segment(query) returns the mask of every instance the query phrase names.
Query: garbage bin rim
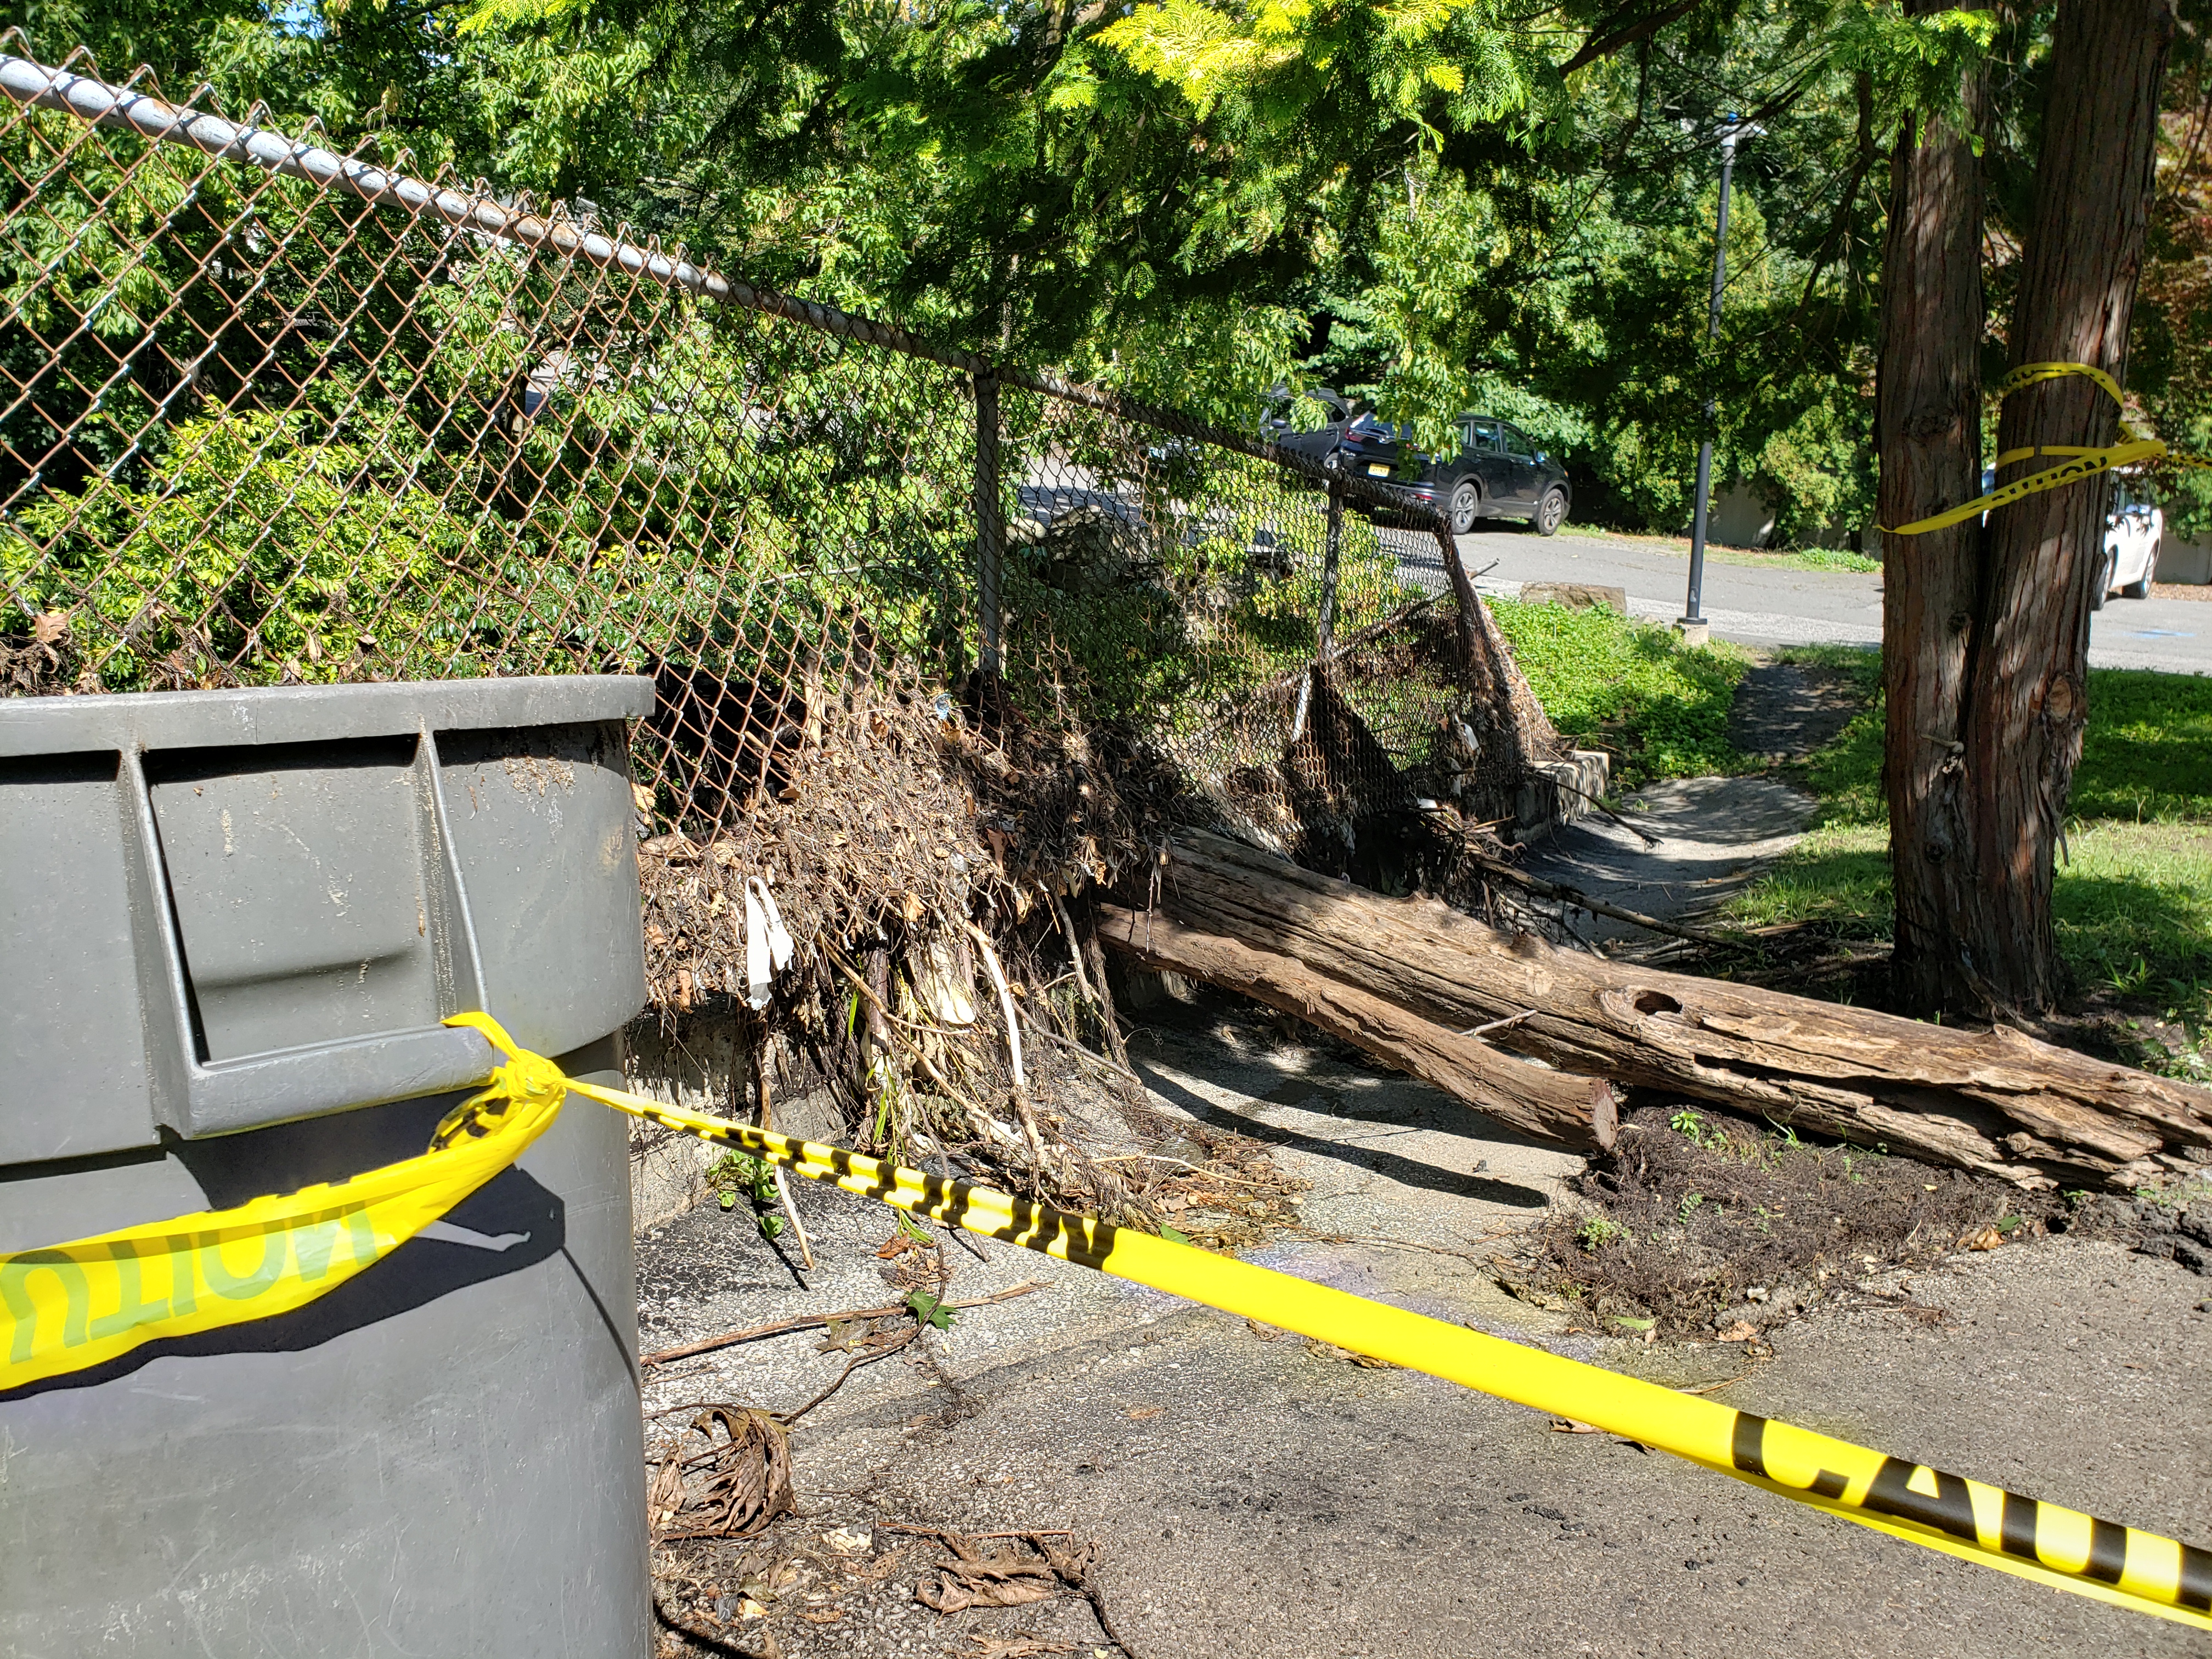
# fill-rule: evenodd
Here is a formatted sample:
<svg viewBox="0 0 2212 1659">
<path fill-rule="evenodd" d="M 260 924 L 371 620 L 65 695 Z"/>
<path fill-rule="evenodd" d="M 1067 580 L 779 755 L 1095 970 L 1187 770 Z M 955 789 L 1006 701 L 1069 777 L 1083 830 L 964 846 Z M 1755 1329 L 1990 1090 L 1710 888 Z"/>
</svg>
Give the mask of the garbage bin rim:
<svg viewBox="0 0 2212 1659">
<path fill-rule="evenodd" d="M 641 675 L 575 675 L 0 698 L 0 759 L 122 749 L 148 750 L 263 744 L 403 735 L 418 731 L 532 727 L 644 718 L 654 709 L 654 681 Z"/>
</svg>

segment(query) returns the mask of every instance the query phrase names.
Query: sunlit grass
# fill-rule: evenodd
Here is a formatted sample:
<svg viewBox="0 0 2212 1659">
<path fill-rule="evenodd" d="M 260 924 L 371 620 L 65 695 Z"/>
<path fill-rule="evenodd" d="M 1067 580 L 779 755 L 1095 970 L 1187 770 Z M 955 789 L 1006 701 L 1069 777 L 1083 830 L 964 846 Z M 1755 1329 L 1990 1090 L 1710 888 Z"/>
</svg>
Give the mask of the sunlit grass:
<svg viewBox="0 0 2212 1659">
<path fill-rule="evenodd" d="M 2197 1026 L 2212 1024 L 2212 678 L 2148 672 L 2097 670 L 2089 674 L 2090 718 L 2070 804 L 2066 842 L 2053 886 L 2053 924 L 2062 959 L 2083 991 L 2106 990 Z M 1894 926 L 1882 785 L 1879 659 L 1872 653 L 1807 650 L 1786 653 L 1790 659 L 1852 670 L 1872 697 L 1871 705 L 1802 769 L 1820 805 L 1813 831 L 1731 904 L 1729 917 L 1752 927 L 1815 922 L 1847 939 L 1887 940 Z"/>
<path fill-rule="evenodd" d="M 1507 600 L 1487 600 L 1536 696 L 1561 732 L 1584 747 L 1605 749 L 1613 756 L 1613 778 L 1616 787 L 1632 787 L 1662 778 L 1741 771 L 1748 764 L 1727 738 L 1728 719 L 1736 685 L 1751 665 L 1749 654 L 1726 642 L 1686 649 L 1671 629 L 1632 620 L 1601 605 L 1577 611 L 1557 604 L 1526 605 Z"/>
</svg>

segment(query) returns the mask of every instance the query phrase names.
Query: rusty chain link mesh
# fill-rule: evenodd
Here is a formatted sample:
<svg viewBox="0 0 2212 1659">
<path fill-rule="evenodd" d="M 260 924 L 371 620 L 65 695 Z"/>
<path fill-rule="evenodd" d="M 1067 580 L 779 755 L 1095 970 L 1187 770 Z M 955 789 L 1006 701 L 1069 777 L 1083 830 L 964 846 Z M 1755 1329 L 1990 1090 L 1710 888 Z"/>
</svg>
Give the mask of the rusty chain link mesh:
<svg viewBox="0 0 2212 1659">
<path fill-rule="evenodd" d="M 597 671 L 654 675 L 661 702 L 635 748 L 644 806 L 658 826 L 712 833 L 766 789 L 837 687 L 887 678 L 955 690 L 1000 646 L 1006 696 L 1034 721 L 1117 724 L 1168 754 L 1212 816 L 1304 857 L 1348 835 L 1352 819 L 1434 793 L 1501 799 L 1549 738 L 1484 617 L 1462 616 L 1444 539 L 1361 479 L 1335 483 L 1249 442 L 1040 374 L 1002 374 L 995 527 L 977 477 L 977 374 L 991 366 L 884 327 L 705 274 L 586 222 L 358 167 L 263 131 L 198 122 L 137 82 L 106 88 L 82 53 L 64 64 L 83 82 L 6 58 L 0 125 L 0 684 L 9 696 Z M 978 556 L 1003 534 L 1003 637 L 982 626 Z"/>
</svg>

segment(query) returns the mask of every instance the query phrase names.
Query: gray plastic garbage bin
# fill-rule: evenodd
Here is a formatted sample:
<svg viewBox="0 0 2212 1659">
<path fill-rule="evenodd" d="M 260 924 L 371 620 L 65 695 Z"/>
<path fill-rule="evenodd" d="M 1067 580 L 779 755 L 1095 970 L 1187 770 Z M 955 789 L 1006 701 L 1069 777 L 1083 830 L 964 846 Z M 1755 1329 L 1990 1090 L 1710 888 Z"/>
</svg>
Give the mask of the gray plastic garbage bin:
<svg viewBox="0 0 2212 1659">
<path fill-rule="evenodd" d="M 572 1073 L 620 1083 L 619 1030 L 646 998 L 625 721 L 651 712 L 649 679 L 581 677 L 0 702 L 0 1252 L 34 1248 L 355 1174 L 422 1152 L 431 1127 L 495 1058 L 477 1034 L 439 1024 L 442 1015 L 480 1007 Z M 638 1659 L 651 1641 L 624 1120 L 573 1098 L 547 1135 L 424 1235 L 292 1314 L 143 1346 L 106 1364 L 0 1393 L 0 1656 L 412 1655 L 452 1659 Z"/>
</svg>

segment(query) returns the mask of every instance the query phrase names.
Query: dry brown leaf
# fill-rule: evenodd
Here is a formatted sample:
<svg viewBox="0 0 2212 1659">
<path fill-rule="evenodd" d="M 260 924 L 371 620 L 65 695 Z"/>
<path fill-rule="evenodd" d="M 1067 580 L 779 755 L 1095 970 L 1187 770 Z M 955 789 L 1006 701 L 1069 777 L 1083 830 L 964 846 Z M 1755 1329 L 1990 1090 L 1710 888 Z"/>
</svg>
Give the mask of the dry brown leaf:
<svg viewBox="0 0 2212 1659">
<path fill-rule="evenodd" d="M 1552 1431 L 1573 1434 L 1590 1434 L 1601 1433 L 1606 1431 L 1592 1425 L 1571 1419 L 1553 1419 L 1550 1423 Z"/>
<path fill-rule="evenodd" d="M 844 1617 L 843 1610 L 832 1608 L 813 1611 L 801 1610 L 798 1615 L 801 1620 L 812 1624 L 822 1625 L 836 1622 Z"/>
<path fill-rule="evenodd" d="M 702 1448 L 684 1441 L 670 1451 L 654 1480 L 651 1499 L 653 1510 L 663 1516 L 655 1532 L 660 1538 L 749 1537 L 758 1533 L 794 1505 L 787 1429 L 770 1413 L 753 1407 L 714 1405 L 702 1410 L 689 1427 L 706 1443 Z"/>
<path fill-rule="evenodd" d="M 956 1568 L 947 1568 L 935 1581 L 926 1579 L 915 1588 L 916 1599 L 938 1612 L 954 1613 L 974 1607 L 1020 1606 L 1052 1599 L 1061 1593 L 1060 1583 L 1048 1572 L 1042 1576 L 974 1581 L 959 1575 Z"/>
<path fill-rule="evenodd" d="M 1162 1413 L 1166 1407 L 1158 1405 L 1132 1406 L 1127 1409 L 1127 1416 L 1133 1419 L 1148 1419 Z"/>
<path fill-rule="evenodd" d="M 1985 1251 L 1996 1249 L 2003 1243 L 2003 1236 L 1992 1225 L 1984 1228 L 1966 1241 L 1966 1249 L 1976 1251 Z"/>
<path fill-rule="evenodd" d="M 1749 1341 L 1757 1340 L 1759 1334 L 1758 1328 L 1747 1321 L 1738 1320 L 1719 1334 L 1718 1340 L 1728 1342 Z"/>
<path fill-rule="evenodd" d="M 648 1489 L 648 1516 L 650 1530 L 656 1535 L 672 1522 L 684 1504 L 684 1490 L 681 1455 L 672 1450 L 665 1457 L 655 1474 Z"/>
</svg>

